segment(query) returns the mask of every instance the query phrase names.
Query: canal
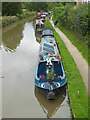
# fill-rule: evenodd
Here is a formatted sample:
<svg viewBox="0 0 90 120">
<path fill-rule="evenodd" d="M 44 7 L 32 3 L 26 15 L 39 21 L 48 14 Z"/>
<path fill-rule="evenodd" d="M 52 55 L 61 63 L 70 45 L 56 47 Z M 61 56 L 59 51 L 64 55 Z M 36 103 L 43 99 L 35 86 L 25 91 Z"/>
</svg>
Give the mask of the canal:
<svg viewBox="0 0 90 120">
<path fill-rule="evenodd" d="M 28 21 L 23 21 L 16 23 L 10 25 L 2 29 L 2 42 L 1 46 L 2 50 L 2 95 L 2 114 L 3 118 L 71 118 L 72 120 L 72 117 L 69 104 L 68 102 L 68 98 L 67 91 L 63 90 L 61 92 L 57 99 L 52 101 L 46 99 L 46 97 L 39 93 L 36 89 L 34 81 L 35 75 L 36 66 L 37 62 L 40 44 L 39 43 L 40 39 L 38 35 L 36 37 L 35 33 L 35 29 L 34 26 L 33 21 L 27 20 Z"/>
</svg>

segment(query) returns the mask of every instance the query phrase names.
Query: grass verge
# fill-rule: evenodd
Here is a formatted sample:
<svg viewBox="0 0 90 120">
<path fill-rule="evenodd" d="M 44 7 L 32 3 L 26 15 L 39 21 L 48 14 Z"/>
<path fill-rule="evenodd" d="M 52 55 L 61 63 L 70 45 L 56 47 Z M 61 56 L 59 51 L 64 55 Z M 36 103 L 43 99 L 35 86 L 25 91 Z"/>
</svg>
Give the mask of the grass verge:
<svg viewBox="0 0 90 120">
<path fill-rule="evenodd" d="M 86 43 L 82 43 L 84 42 L 80 40 L 75 33 L 75 32 L 69 29 L 64 27 L 58 23 L 57 25 L 60 30 L 67 36 L 74 46 L 76 46 L 76 48 L 80 51 L 82 55 L 86 60 L 89 64 L 90 66 L 90 61 L 88 61 L 88 54 L 89 56 L 88 51 L 88 46 L 84 44 Z M 53 20 L 54 22 L 54 17 Z"/>
<path fill-rule="evenodd" d="M 62 44 L 58 44 L 59 49 L 61 53 L 62 59 L 64 66 L 65 72 L 67 77 L 68 87 L 68 92 L 70 99 L 70 105 L 75 118 L 88 118 L 88 95 L 84 84 L 82 78 L 72 57 L 66 47 L 62 40 L 59 36 L 58 34 L 52 26 L 48 20 L 47 21 L 46 23 L 45 21 L 45 27 L 48 28 L 52 28 L 54 32 L 55 39 L 56 41 L 61 43 Z M 79 91 L 79 98 L 77 95 L 77 91 Z"/>
</svg>

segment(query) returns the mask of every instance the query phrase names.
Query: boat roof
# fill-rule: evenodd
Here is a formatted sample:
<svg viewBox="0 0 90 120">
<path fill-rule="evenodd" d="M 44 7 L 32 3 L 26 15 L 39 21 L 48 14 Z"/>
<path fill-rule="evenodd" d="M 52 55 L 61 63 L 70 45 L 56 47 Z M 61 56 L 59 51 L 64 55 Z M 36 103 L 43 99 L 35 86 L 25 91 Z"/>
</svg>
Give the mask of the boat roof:
<svg viewBox="0 0 90 120">
<path fill-rule="evenodd" d="M 52 29 L 50 28 L 47 28 L 43 29 L 42 33 L 42 37 L 45 36 L 53 36 L 54 38 L 54 34 Z"/>
<path fill-rule="evenodd" d="M 47 15 L 43 14 L 45 15 L 40 15 L 43 16 L 45 17 Z"/>
<path fill-rule="evenodd" d="M 43 14 L 41 12 L 37 12 L 37 14 Z"/>
<path fill-rule="evenodd" d="M 55 37 L 49 36 L 45 36 L 42 38 L 41 47 L 41 55 L 43 56 L 44 60 L 50 55 L 57 55 L 57 46 L 54 46 L 55 43 L 56 45 L 54 38 Z"/>
</svg>

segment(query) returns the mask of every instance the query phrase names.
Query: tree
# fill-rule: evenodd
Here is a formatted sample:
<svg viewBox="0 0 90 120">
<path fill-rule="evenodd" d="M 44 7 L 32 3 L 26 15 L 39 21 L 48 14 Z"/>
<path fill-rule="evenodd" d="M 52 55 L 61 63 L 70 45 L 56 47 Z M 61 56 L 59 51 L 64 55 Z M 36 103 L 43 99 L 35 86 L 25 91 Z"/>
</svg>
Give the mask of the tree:
<svg viewBox="0 0 90 120">
<path fill-rule="evenodd" d="M 31 11 L 39 11 L 44 10 L 42 11 L 47 11 L 48 5 L 46 2 L 29 2 L 27 3 L 26 4 L 26 9 L 30 10 Z"/>
<path fill-rule="evenodd" d="M 11 15 L 21 14 L 22 12 L 22 3 L 18 2 L 2 2 L 2 14 L 3 16 L 6 15 L 8 16 Z"/>
</svg>

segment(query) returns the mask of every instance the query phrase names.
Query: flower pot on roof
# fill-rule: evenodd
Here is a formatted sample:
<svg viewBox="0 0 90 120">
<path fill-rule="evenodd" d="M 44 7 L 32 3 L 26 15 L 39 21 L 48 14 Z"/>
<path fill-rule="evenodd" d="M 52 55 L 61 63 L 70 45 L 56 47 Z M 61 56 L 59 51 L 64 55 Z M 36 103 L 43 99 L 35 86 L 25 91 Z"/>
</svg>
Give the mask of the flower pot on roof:
<svg viewBox="0 0 90 120">
<path fill-rule="evenodd" d="M 52 83 L 52 79 L 53 81 L 55 76 L 54 72 L 51 72 L 51 71 L 47 73 L 47 78 L 49 83 Z"/>
<path fill-rule="evenodd" d="M 55 58 L 59 59 L 59 53 L 57 53 L 57 57 Z"/>
</svg>

